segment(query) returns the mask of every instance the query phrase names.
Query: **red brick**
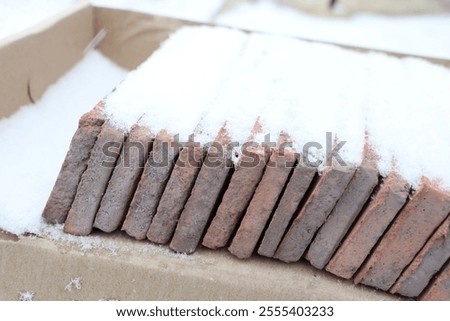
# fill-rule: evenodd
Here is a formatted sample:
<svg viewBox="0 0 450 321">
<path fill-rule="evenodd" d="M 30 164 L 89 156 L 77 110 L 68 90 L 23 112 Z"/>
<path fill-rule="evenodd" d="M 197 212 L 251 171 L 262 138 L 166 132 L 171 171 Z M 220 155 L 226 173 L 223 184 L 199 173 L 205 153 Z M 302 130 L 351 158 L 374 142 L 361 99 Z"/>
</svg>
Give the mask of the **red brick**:
<svg viewBox="0 0 450 321">
<path fill-rule="evenodd" d="M 172 143 L 174 138 L 165 131 L 161 131 L 157 136 L 153 144 L 153 148 L 150 154 L 133 198 L 129 207 L 128 212 L 122 226 L 122 230 L 131 236 L 139 240 L 145 239 L 152 220 L 172 170 L 174 163 L 174 159 L 178 153 L 178 149 L 174 147 Z"/>
<path fill-rule="evenodd" d="M 417 192 L 401 212 L 390 228 L 380 242 L 373 253 L 354 279 L 355 283 L 361 283 L 387 291 L 394 283 L 400 275 L 403 270 L 414 258 L 432 234 L 448 215 L 450 210 L 449 194 L 434 186 L 426 180 L 423 180 Z"/>
<path fill-rule="evenodd" d="M 291 219 L 298 208 L 300 203 L 304 197 L 317 171 L 316 168 L 299 165 L 293 169 L 293 173 L 280 200 L 279 204 L 275 211 L 271 221 L 265 233 L 258 250 L 258 254 L 268 257 L 273 257 L 278 246 L 288 226 Z"/>
<path fill-rule="evenodd" d="M 203 149 L 200 147 L 184 147 L 181 151 L 160 200 L 158 207 L 146 236 L 151 241 L 155 243 L 164 244 L 169 242 L 173 234 L 180 215 L 189 196 L 193 187 L 203 160 Z"/>
<path fill-rule="evenodd" d="M 86 170 L 83 174 L 77 190 L 75 198 L 64 225 L 64 231 L 71 234 L 78 235 L 87 235 L 91 233 L 94 219 L 114 168 L 116 162 L 121 150 L 124 138 L 123 131 L 113 126 L 109 122 L 105 122 L 94 146 L 91 153 Z M 114 144 L 107 149 L 112 153 L 105 153 L 104 147 L 108 144 Z"/>
<path fill-rule="evenodd" d="M 406 202 L 410 188 L 406 181 L 394 173 L 391 173 L 385 180 L 376 194 L 371 201 L 369 205 L 358 219 L 355 225 L 351 230 L 326 267 L 327 271 L 344 278 L 351 278 L 362 264 L 370 252 L 389 225 Z"/>
<path fill-rule="evenodd" d="M 45 221 L 49 223 L 64 223 L 74 200 L 79 182 L 83 173 L 86 169 L 90 154 L 98 135 L 105 120 L 103 113 L 104 102 L 102 100 L 94 109 L 82 116 L 79 122 L 79 126 L 73 137 L 68 151 L 50 196 L 45 207 L 42 215 Z"/>
<path fill-rule="evenodd" d="M 128 137 L 124 144 L 121 154 L 102 200 L 94 222 L 94 227 L 106 232 L 111 232 L 119 228 L 122 223 L 134 194 L 138 183 L 141 177 L 148 156 L 152 135 L 149 129 L 135 124 L 131 129 Z"/>
<path fill-rule="evenodd" d="M 396 293 L 410 297 L 418 297 L 428 284 L 431 278 L 443 267 L 445 263 L 450 257 L 450 216 L 449 216 L 429 240 L 412 262 L 402 274 L 397 282 L 390 290 L 391 293 Z"/>
<path fill-rule="evenodd" d="M 228 156 L 227 147 L 230 141 L 226 134 L 219 134 L 220 138 L 215 139 L 215 144 L 222 146 L 217 148 L 214 146 L 210 147 L 201 169 L 196 180 L 190 196 L 181 214 L 173 237 L 170 243 L 170 248 L 176 252 L 187 253 L 192 253 L 196 250 L 220 194 L 231 170 L 231 160 Z M 223 151 L 218 153 L 218 149 Z"/>
<path fill-rule="evenodd" d="M 276 150 L 274 150 L 262 178 L 248 207 L 245 215 L 229 248 L 231 253 L 241 259 L 250 257 L 254 250 L 274 209 L 277 202 L 291 172 L 295 163 L 295 154 L 292 152 L 286 152 L 282 155 Z"/>
<path fill-rule="evenodd" d="M 352 224 L 370 197 L 374 188 L 378 183 L 378 170 L 368 167 L 359 167 L 344 193 L 329 216 L 324 224 L 319 230 L 310 246 L 305 258 L 315 267 L 322 270 L 329 261 L 350 228 Z"/>
<path fill-rule="evenodd" d="M 302 209 L 294 220 L 292 224 L 279 246 L 274 256 L 276 258 L 286 262 L 294 262 L 299 260 L 310 243 L 313 237 L 316 232 L 324 222 L 345 190 L 355 171 L 354 169 L 337 167 L 327 167 L 323 173 L 317 185 Z"/>
<path fill-rule="evenodd" d="M 450 301 L 450 261 L 448 261 L 446 265 L 433 282 L 429 289 L 426 290 L 424 294 L 421 298 L 421 300 L 434 301 Z"/>
<path fill-rule="evenodd" d="M 203 239 L 202 244 L 208 248 L 215 249 L 226 246 L 232 235 L 238 223 L 245 211 L 255 191 L 256 187 L 261 180 L 267 160 L 263 148 L 256 148 L 248 152 L 252 155 L 242 155 L 233 174 L 229 185 L 224 195 L 221 203 Z M 255 162 L 254 166 L 249 164 Z"/>
</svg>

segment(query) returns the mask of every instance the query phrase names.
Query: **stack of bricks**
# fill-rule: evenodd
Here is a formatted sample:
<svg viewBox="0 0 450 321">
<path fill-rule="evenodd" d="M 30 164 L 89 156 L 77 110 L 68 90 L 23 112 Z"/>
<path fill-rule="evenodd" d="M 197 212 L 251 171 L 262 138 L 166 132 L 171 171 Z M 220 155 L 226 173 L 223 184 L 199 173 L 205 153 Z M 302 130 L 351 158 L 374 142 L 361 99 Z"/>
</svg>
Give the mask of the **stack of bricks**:
<svg viewBox="0 0 450 321">
<path fill-rule="evenodd" d="M 257 122 L 249 138 L 248 148 L 235 165 L 231 160 L 231 141 L 225 126 L 220 130 L 214 142 L 205 148 L 193 142 L 182 145 L 178 144 L 173 136 L 164 131 L 154 134 L 147 127 L 135 124 L 127 135 L 109 122 L 102 113 L 104 102 L 100 102 L 92 111 L 82 116 L 57 180 L 43 213 L 44 219 L 49 223 L 64 223 L 64 231 L 76 235 L 88 235 L 95 228 L 109 233 L 121 229 L 134 238 L 167 245 L 176 252 L 192 253 L 200 246 L 215 249 L 228 247 L 229 252 L 242 260 L 256 254 L 290 263 L 305 260 L 318 269 L 323 269 L 339 277 L 407 297 L 429 300 L 450 300 L 450 194 L 424 177 L 416 191 L 397 173 L 393 172 L 384 178 L 380 177 L 374 161 L 364 161 L 358 166 L 326 166 L 320 176 L 316 168 L 305 165 L 297 153 L 284 145 L 290 138 L 283 133 L 274 148 L 250 143 L 255 134 L 262 129 Z"/>
</svg>

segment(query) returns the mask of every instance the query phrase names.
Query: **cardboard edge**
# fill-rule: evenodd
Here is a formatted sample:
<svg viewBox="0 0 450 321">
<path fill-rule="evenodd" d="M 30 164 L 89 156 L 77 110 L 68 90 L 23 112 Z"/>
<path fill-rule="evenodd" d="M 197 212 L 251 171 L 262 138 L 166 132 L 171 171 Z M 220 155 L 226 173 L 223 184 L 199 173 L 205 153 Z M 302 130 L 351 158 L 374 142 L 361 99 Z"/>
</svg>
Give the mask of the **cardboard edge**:
<svg viewBox="0 0 450 321">
<path fill-rule="evenodd" d="M 355 286 L 351 282 L 341 281 L 326 273 L 315 269 L 304 262 L 293 264 L 287 264 L 270 259 L 256 257 L 243 261 L 232 256 L 225 251 L 214 251 L 202 249 L 190 256 L 176 254 L 163 247 L 149 243 L 132 240 L 119 233 L 108 235 L 98 233 L 92 237 L 84 238 L 83 242 L 92 239 L 95 248 L 101 238 L 102 247 L 89 250 L 83 250 L 87 243 L 69 243 L 63 240 L 57 241 L 36 237 L 20 237 L 19 242 L 9 242 L 0 239 L 0 256 L 10 258 L 0 261 L 0 269 L 5 272 L 0 280 L 0 300 L 17 300 L 20 292 L 33 291 L 35 300 L 319 300 L 395 300 L 399 297 L 361 286 Z M 81 281 L 81 289 L 66 289 L 73 278 Z"/>
<path fill-rule="evenodd" d="M 84 1 L 54 17 L 12 37 L 8 38 L 0 43 L 0 69 L 2 73 L 0 80 L 0 97 L 2 97 L 2 107 L 0 111 L 0 118 L 10 116 L 22 106 L 38 100 L 49 86 L 55 82 L 82 58 L 84 50 L 93 37 L 93 8 Z M 75 29 L 78 36 L 73 36 Z"/>
</svg>

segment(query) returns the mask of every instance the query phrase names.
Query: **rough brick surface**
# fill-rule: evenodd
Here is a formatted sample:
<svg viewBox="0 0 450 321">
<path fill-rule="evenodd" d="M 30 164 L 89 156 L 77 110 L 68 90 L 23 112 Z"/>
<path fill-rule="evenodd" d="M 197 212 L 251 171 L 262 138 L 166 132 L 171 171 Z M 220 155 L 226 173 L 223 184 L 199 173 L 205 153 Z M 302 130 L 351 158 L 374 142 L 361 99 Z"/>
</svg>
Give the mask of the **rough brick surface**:
<svg viewBox="0 0 450 321">
<path fill-rule="evenodd" d="M 102 100 L 94 109 L 82 116 L 79 122 L 79 126 L 73 137 L 69 148 L 50 196 L 45 207 L 42 215 L 46 222 L 51 223 L 64 223 L 72 204 L 76 194 L 77 188 L 83 173 L 86 169 L 90 154 L 98 135 L 105 120 L 102 112 L 104 103 Z"/>
<path fill-rule="evenodd" d="M 250 257 L 252 254 L 271 215 L 295 163 L 295 154 L 290 152 L 281 156 L 276 149 L 272 154 L 263 176 L 248 207 L 245 215 L 229 248 L 231 253 L 241 259 Z"/>
<path fill-rule="evenodd" d="M 86 169 L 81 178 L 74 201 L 66 219 L 64 227 L 65 232 L 76 235 L 88 235 L 92 230 L 93 222 L 114 167 L 121 150 L 124 138 L 124 132 L 113 126 L 109 122 L 105 122 L 93 148 Z"/>
<path fill-rule="evenodd" d="M 293 173 L 280 200 L 279 204 L 275 211 L 271 221 L 265 233 L 258 250 L 258 254 L 268 257 L 273 257 L 274 254 L 288 226 L 291 219 L 298 208 L 301 201 L 304 197 L 317 171 L 316 168 L 303 166 L 300 165 L 294 168 Z"/>
<path fill-rule="evenodd" d="M 229 185 L 224 195 L 221 203 L 203 239 L 202 244 L 208 248 L 215 249 L 226 246 L 238 223 L 245 211 L 263 174 L 266 162 L 265 153 L 255 152 L 252 156 L 242 155 L 233 174 Z M 246 166 L 254 161 L 256 165 Z"/>
<path fill-rule="evenodd" d="M 392 293 L 396 293 L 410 297 L 418 297 L 427 285 L 432 277 L 443 267 L 445 263 L 450 257 L 450 215 L 434 234 L 407 268 L 402 274 L 390 291 Z"/>
<path fill-rule="evenodd" d="M 345 190 L 353 175 L 355 170 L 349 168 L 327 167 L 323 173 L 322 176 L 315 189 L 294 221 L 279 246 L 274 256 L 276 258 L 286 262 L 294 262 L 299 260 L 310 243 L 314 235 L 326 219 Z"/>
<path fill-rule="evenodd" d="M 415 256 L 425 244 L 427 240 L 448 215 L 450 211 L 450 203 L 448 200 L 448 195 L 438 188 L 431 185 L 427 180 L 423 180 L 419 189 L 402 211 L 382 239 L 371 256 L 358 273 L 354 279 L 355 283 L 361 283 L 387 291 L 394 283 L 400 275 L 404 268 L 412 261 Z"/>
<path fill-rule="evenodd" d="M 145 239 L 153 217 L 156 212 L 161 196 L 165 188 L 174 164 L 174 159 L 177 155 L 178 149 L 172 144 L 173 140 L 172 136 L 163 131 L 158 134 L 153 144 L 153 148 L 150 154 L 144 170 L 129 208 L 124 222 L 121 229 L 129 235 L 140 240 Z"/>
<path fill-rule="evenodd" d="M 432 284 L 429 289 L 428 288 L 421 298 L 421 300 L 445 301 L 450 301 L 450 261 L 449 261 Z"/>
<path fill-rule="evenodd" d="M 193 253 L 196 249 L 198 245 L 218 199 L 231 170 L 231 160 L 226 153 L 218 153 L 214 146 L 209 148 L 207 155 L 201 168 L 189 198 L 182 212 L 173 237 L 170 243 L 170 248 L 176 252 L 187 253 Z M 228 139 L 216 139 L 216 143 L 226 147 L 230 140 Z"/>
<path fill-rule="evenodd" d="M 105 194 L 102 199 L 101 204 L 96 216 L 93 226 L 106 232 L 111 232 L 119 228 L 126 214 L 147 160 L 152 136 L 149 129 L 135 124 L 131 129 L 128 137 L 124 144 L 121 154 L 108 185 Z"/>
<path fill-rule="evenodd" d="M 340 243 L 347 233 L 355 219 L 362 209 L 371 195 L 373 190 L 378 183 L 378 172 L 376 169 L 367 167 L 359 167 L 344 193 L 329 216 L 324 224 L 319 230 L 310 246 L 305 258 L 315 267 L 322 270 L 329 261 L 336 250 Z"/>
<path fill-rule="evenodd" d="M 410 188 L 406 181 L 394 174 L 390 174 L 386 179 L 368 206 L 359 218 L 356 223 L 326 267 L 327 271 L 344 278 L 351 278 L 362 264 L 386 229 L 406 202 Z"/>
<path fill-rule="evenodd" d="M 180 215 L 193 187 L 202 163 L 203 157 L 203 149 L 199 147 L 184 147 L 180 152 L 179 156 L 162 195 L 156 212 L 147 233 L 147 238 L 154 243 L 165 244 L 169 242 L 173 234 Z"/>
</svg>

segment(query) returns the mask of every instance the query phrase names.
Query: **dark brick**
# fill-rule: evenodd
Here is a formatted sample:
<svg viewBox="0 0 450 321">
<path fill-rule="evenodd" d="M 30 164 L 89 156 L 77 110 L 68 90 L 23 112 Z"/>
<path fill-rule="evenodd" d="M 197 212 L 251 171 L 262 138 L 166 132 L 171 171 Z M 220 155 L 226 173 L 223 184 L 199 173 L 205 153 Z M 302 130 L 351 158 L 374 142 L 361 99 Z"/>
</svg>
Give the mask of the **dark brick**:
<svg viewBox="0 0 450 321">
<path fill-rule="evenodd" d="M 231 169 L 231 160 L 228 153 L 217 153 L 216 147 L 212 146 L 209 149 L 194 185 L 190 196 L 182 212 L 173 237 L 170 243 L 170 248 L 176 252 L 187 253 L 192 253 L 196 250 L 220 194 Z M 221 145 L 226 152 L 228 150 L 227 145 L 231 142 L 228 137 L 224 138 L 216 138 L 215 143 Z"/>
<path fill-rule="evenodd" d="M 294 166 L 296 158 L 294 152 L 286 152 L 282 155 L 276 150 L 274 150 L 261 180 L 249 205 L 245 215 L 229 248 L 231 253 L 241 259 L 250 257 L 253 253 L 257 244 L 272 213 L 283 189 Z"/>
<path fill-rule="evenodd" d="M 443 223 L 426 244 L 413 261 L 402 274 L 397 282 L 390 290 L 391 293 L 396 293 L 410 297 L 415 297 L 419 296 L 428 284 L 431 278 L 443 267 L 445 263 L 450 257 L 450 215 Z"/>
<path fill-rule="evenodd" d="M 68 214 L 64 227 L 65 232 L 76 235 L 87 235 L 91 233 L 94 219 L 114 168 L 116 162 L 121 150 L 124 138 L 123 131 L 115 127 L 108 122 L 105 122 L 93 148 L 88 162 L 86 171 L 82 175 L 73 204 Z M 106 154 L 104 149 L 108 144 L 112 145 L 109 147 L 110 155 Z"/>
<path fill-rule="evenodd" d="M 152 135 L 149 129 L 135 124 L 131 129 L 128 137 L 124 144 L 121 154 L 108 185 L 105 194 L 102 199 L 101 204 L 96 216 L 93 226 L 106 232 L 111 232 L 119 228 L 122 223 L 134 194 L 138 183 L 141 177 L 148 156 Z"/>
<path fill-rule="evenodd" d="M 428 180 L 423 180 L 419 189 L 402 211 L 382 239 L 371 256 L 358 273 L 354 279 L 355 283 L 361 283 L 387 291 L 395 282 L 403 270 L 414 258 L 432 234 L 448 215 L 450 210 L 449 194 L 433 186 Z"/>
<path fill-rule="evenodd" d="M 256 187 L 260 181 L 264 171 L 265 165 L 267 161 L 263 148 L 256 148 L 250 151 L 253 155 L 242 155 L 233 174 L 229 185 L 225 193 L 215 216 L 212 221 L 202 242 L 203 245 L 209 248 L 214 249 L 220 248 L 226 246 L 238 223 L 245 211 L 255 191 Z M 247 166 L 254 161 L 255 165 Z"/>
<path fill-rule="evenodd" d="M 140 240 L 145 239 L 152 220 L 168 180 L 173 168 L 174 160 L 178 153 L 178 149 L 172 144 L 174 138 L 166 132 L 162 131 L 156 137 L 146 165 L 129 208 L 124 222 L 121 229 L 129 235 Z"/>
<path fill-rule="evenodd" d="M 180 152 L 179 157 L 172 172 L 165 189 L 161 197 L 158 207 L 147 233 L 147 238 L 154 243 L 165 244 L 169 242 L 173 234 L 180 215 L 193 187 L 202 163 L 203 157 L 203 149 L 199 147 L 184 147 Z"/>
<path fill-rule="evenodd" d="M 50 196 L 47 202 L 42 215 L 45 221 L 49 223 L 64 223 L 74 200 L 79 182 L 83 173 L 86 169 L 91 152 L 100 131 L 105 120 L 103 113 L 104 102 L 102 100 L 94 109 L 82 116 L 79 122 L 79 126 L 73 137 L 69 148 Z"/>
<path fill-rule="evenodd" d="M 409 194 L 410 187 L 407 182 L 396 174 L 392 173 L 386 179 L 376 194 L 371 201 L 369 205 L 358 219 L 355 225 L 346 237 L 326 267 L 327 271 L 344 278 L 351 278 L 362 264 L 386 229 L 406 202 Z"/>
<path fill-rule="evenodd" d="M 315 267 L 322 270 L 329 261 L 365 204 L 370 197 L 373 190 L 378 183 L 378 172 L 375 168 L 359 167 L 346 189 L 333 210 L 323 225 L 319 230 L 310 246 L 305 258 Z"/>
<path fill-rule="evenodd" d="M 274 256 L 276 258 L 286 262 L 294 262 L 299 260 L 310 243 L 314 235 L 326 219 L 345 190 L 355 171 L 354 169 L 337 167 L 327 167 L 324 171 L 317 185 L 302 209 L 293 222 L 292 225 L 284 237 Z"/>
</svg>

